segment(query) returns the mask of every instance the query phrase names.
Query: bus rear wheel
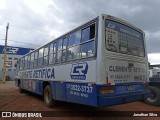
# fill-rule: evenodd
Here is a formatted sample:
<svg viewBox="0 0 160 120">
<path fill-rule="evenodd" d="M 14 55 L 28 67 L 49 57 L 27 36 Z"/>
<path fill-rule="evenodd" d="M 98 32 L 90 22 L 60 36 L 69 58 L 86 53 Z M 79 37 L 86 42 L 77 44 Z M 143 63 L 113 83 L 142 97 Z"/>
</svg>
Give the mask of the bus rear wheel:
<svg viewBox="0 0 160 120">
<path fill-rule="evenodd" d="M 48 107 L 52 107 L 55 106 L 55 102 L 52 98 L 52 93 L 50 85 L 47 85 L 44 90 L 43 99 L 44 97 L 44 102 Z"/>
<path fill-rule="evenodd" d="M 150 105 L 151 105 L 155 106 L 160 105 L 160 89 L 159 88 L 154 86 L 151 86 L 149 87 L 151 92 L 151 96 L 148 98 L 147 98 L 144 100 L 145 102 L 146 103 Z"/>
</svg>

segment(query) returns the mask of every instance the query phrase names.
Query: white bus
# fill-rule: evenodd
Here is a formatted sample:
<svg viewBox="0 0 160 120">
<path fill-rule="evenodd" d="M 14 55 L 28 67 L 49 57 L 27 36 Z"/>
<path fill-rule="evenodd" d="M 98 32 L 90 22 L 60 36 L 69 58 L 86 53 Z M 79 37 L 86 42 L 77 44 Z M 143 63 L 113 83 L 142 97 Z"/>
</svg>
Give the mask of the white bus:
<svg viewBox="0 0 160 120">
<path fill-rule="evenodd" d="M 149 97 L 150 93 L 147 83 L 148 77 L 148 67 L 145 38 L 143 31 L 135 26 L 125 21 L 115 17 L 108 15 L 103 14 L 88 22 L 65 34 L 41 47 L 33 51 L 18 59 L 17 63 L 17 67 L 18 75 L 16 79 L 16 84 L 20 89 L 21 91 L 26 90 L 43 96 L 45 104 L 50 107 L 55 105 L 56 100 L 64 101 L 93 106 L 106 106 L 125 103 L 138 100 L 142 100 L 145 98 Z"/>
</svg>

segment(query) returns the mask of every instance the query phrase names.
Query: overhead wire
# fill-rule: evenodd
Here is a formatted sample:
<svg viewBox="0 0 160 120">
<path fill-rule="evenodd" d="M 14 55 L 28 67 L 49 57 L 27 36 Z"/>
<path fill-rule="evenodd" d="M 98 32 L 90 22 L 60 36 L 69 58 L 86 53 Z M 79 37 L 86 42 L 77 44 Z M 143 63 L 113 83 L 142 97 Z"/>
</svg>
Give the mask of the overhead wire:
<svg viewBox="0 0 160 120">
<path fill-rule="evenodd" d="M 38 45 L 30 43 L 22 42 L 13 40 L 9 40 L 7 41 L 12 41 L 13 42 L 25 44 L 37 46 L 41 46 L 42 45 Z M 6 40 L 4 39 L 0 39 L 1 40 Z"/>
</svg>

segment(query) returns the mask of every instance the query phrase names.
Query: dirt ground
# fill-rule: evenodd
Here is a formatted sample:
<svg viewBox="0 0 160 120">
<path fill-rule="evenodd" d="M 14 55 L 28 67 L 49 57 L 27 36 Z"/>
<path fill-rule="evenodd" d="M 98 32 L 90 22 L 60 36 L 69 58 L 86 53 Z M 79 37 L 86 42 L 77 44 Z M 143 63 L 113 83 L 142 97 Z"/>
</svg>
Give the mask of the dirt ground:
<svg viewBox="0 0 160 120">
<path fill-rule="evenodd" d="M 45 111 L 43 115 L 49 114 L 48 117 L 47 117 L 42 116 L 42 118 L 28 118 L 30 117 L 23 118 L 17 117 L 11 119 L 16 119 L 14 120 L 21 119 L 30 120 L 34 119 L 41 120 L 41 119 L 46 120 L 52 119 L 56 120 L 69 119 L 77 119 L 75 120 L 84 119 L 90 120 L 95 119 L 101 119 L 99 120 L 107 119 L 111 120 L 116 119 L 121 119 L 126 120 L 130 119 L 139 120 L 156 120 L 160 119 L 160 118 L 156 117 L 125 117 L 126 114 L 137 113 L 141 113 L 143 110 L 143 113 L 151 113 L 151 112 L 159 115 L 160 117 L 160 106 L 153 106 L 147 105 L 141 101 L 134 102 L 120 105 L 117 105 L 106 107 L 97 108 L 88 106 L 70 103 L 64 102 L 59 102 L 59 100 L 54 108 L 47 108 L 43 102 L 43 98 L 40 96 L 30 93 L 20 93 L 18 88 L 14 85 L 14 81 L 9 81 L 4 84 L 0 83 L 0 110 L 1 114 L 5 111 L 13 112 L 17 112 L 19 111 L 20 113 L 24 112 L 38 112 Z M 110 118 L 108 118 L 103 116 L 105 114 L 109 114 L 114 117 L 108 117 Z M 115 117 L 118 114 L 125 114 L 124 117 Z M 0 120 L 5 119 L 9 120 L 12 118 L 2 118 L 1 116 Z M 84 115 L 88 114 L 88 116 Z"/>
</svg>

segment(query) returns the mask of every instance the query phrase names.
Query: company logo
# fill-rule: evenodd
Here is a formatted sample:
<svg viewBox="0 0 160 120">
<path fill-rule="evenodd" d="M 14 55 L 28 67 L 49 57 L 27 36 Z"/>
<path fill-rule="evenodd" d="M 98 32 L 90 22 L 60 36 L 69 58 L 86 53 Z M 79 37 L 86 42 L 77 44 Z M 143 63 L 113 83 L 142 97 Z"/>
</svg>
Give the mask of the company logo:
<svg viewBox="0 0 160 120">
<path fill-rule="evenodd" d="M 11 117 L 11 112 L 2 112 L 2 117 Z"/>
<path fill-rule="evenodd" d="M 18 118 L 29 117 L 27 118 L 32 117 L 32 118 L 35 117 L 33 118 L 38 117 L 42 117 L 41 113 L 37 112 L 38 113 L 33 112 L 35 113 L 31 112 L 2 112 L 2 117 L 9 117 L 7 118 L 11 117 L 15 118 L 20 117 Z"/>
<path fill-rule="evenodd" d="M 13 47 L 7 47 L 6 49 L 6 53 L 11 54 L 16 54 L 18 52 L 19 48 Z M 3 51 L 4 53 L 4 48 Z"/>
<path fill-rule="evenodd" d="M 71 79 L 85 80 L 86 79 L 86 75 L 88 71 L 88 65 L 85 61 L 84 63 L 80 63 L 74 64 L 72 65 L 71 74 L 70 73 Z"/>
</svg>

